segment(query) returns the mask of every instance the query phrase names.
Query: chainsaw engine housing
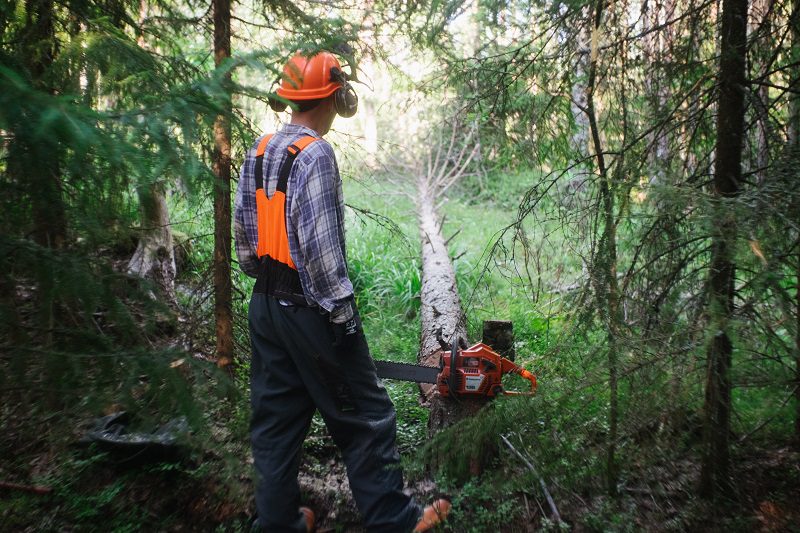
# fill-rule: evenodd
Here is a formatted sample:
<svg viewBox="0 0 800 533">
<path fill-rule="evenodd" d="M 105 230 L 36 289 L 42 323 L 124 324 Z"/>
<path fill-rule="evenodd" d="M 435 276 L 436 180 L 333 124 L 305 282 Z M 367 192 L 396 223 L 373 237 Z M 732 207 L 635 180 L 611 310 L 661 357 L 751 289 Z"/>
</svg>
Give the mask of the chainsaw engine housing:
<svg viewBox="0 0 800 533">
<path fill-rule="evenodd" d="M 444 365 L 439 375 L 437 385 L 441 396 L 484 397 L 493 397 L 503 392 L 502 385 L 503 366 L 502 362 L 503 358 L 488 346 L 482 343 L 478 343 L 466 349 L 458 350 L 454 359 L 449 351 L 443 351 L 440 355 Z M 455 369 L 451 368 L 454 363 Z"/>
</svg>

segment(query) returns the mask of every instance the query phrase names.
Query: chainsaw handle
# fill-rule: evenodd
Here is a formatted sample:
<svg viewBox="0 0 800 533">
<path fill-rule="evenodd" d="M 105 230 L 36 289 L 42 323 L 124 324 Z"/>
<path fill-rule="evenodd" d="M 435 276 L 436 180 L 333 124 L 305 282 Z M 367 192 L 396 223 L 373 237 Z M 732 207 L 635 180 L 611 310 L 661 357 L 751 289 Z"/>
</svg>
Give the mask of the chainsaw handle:
<svg viewBox="0 0 800 533">
<path fill-rule="evenodd" d="M 503 391 L 504 395 L 515 396 L 534 396 L 538 385 L 536 377 L 533 373 L 517 365 L 511 361 L 505 358 L 501 359 L 503 373 L 514 373 L 527 380 L 531 383 L 531 387 L 530 391 Z"/>
</svg>

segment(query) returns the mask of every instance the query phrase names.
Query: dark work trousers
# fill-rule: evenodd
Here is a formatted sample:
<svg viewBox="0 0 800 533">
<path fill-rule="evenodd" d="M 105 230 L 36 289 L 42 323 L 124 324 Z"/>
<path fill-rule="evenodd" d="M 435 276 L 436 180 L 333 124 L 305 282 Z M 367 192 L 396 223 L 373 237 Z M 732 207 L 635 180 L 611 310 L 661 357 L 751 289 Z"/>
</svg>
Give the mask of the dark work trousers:
<svg viewBox="0 0 800 533">
<path fill-rule="evenodd" d="M 403 492 L 403 481 L 396 444 L 396 416 L 394 407 L 378 376 L 362 331 L 337 344 L 329 315 L 315 308 L 283 305 L 270 295 L 254 294 L 249 306 L 249 323 L 253 355 L 251 365 L 251 439 L 256 472 L 256 502 L 260 525 L 267 532 L 305 532 L 305 523 L 299 511 L 300 493 L 297 479 L 303 442 L 315 411 L 319 411 L 344 458 L 351 490 L 369 532 L 411 532 L 421 514 L 419 506 Z"/>
</svg>

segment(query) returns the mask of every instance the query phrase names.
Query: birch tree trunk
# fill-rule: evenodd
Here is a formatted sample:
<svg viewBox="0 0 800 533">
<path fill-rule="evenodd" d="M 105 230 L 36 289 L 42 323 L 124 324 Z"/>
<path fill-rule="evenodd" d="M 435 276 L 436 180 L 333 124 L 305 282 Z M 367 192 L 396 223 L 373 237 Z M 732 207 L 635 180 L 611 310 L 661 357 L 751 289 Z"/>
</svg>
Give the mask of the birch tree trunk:
<svg viewBox="0 0 800 533">
<path fill-rule="evenodd" d="M 729 203 L 739 193 L 742 174 L 741 164 L 744 130 L 744 93 L 746 81 L 746 48 L 748 0 L 723 0 L 721 18 L 721 40 L 719 82 L 719 98 L 717 118 L 713 192 L 715 208 L 709 283 L 708 309 L 712 339 L 707 350 L 707 369 L 704 411 L 703 457 L 700 487 L 701 496 L 711 499 L 730 493 L 732 489 L 729 473 L 730 453 L 729 441 L 731 400 L 731 362 L 733 346 L 728 332 L 734 309 L 735 279 L 734 251 L 737 231 L 735 214 Z"/>
<path fill-rule="evenodd" d="M 224 105 L 223 113 L 217 116 L 214 123 L 214 133 L 215 145 L 213 154 L 214 194 L 214 255 L 213 259 L 217 365 L 232 372 L 233 354 L 231 257 L 231 196 L 230 192 L 231 172 L 231 135 L 229 118 L 231 111 L 231 103 L 228 98 Z M 230 25 L 231 21 L 230 0 L 213 0 L 214 44 L 215 65 L 219 67 L 231 54 L 231 38 Z M 230 89 L 228 82 L 226 89 L 229 99 Z M 229 81 L 228 74 L 225 81 Z"/>
</svg>

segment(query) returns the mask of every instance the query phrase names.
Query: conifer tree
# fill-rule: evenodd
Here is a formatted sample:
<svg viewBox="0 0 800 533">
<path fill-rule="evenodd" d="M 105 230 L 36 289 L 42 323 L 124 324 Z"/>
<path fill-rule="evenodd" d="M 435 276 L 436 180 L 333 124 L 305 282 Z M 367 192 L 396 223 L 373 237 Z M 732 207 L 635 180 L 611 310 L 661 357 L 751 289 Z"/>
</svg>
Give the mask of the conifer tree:
<svg viewBox="0 0 800 533">
<path fill-rule="evenodd" d="M 737 224 L 733 202 L 741 190 L 742 172 L 741 166 L 745 121 L 744 92 L 746 77 L 747 0 L 723 0 L 721 16 L 721 39 L 719 73 L 719 99 L 717 117 L 714 178 L 712 193 L 714 197 L 712 251 L 709 273 L 708 311 L 710 319 L 704 414 L 703 460 L 700 491 L 705 497 L 713 498 L 731 493 L 730 460 L 731 370 L 733 346 L 731 338 L 730 323 L 734 313 Z"/>
<path fill-rule="evenodd" d="M 214 256 L 213 260 L 214 280 L 214 302 L 216 329 L 216 343 L 217 365 L 223 368 L 232 366 L 233 360 L 233 327 L 232 304 L 231 255 L 231 139 L 230 116 L 231 112 L 230 93 L 230 73 L 225 73 L 223 85 L 226 94 L 221 109 L 214 122 L 213 172 L 215 177 L 214 190 Z M 213 0 L 214 42 L 214 55 L 215 65 L 219 70 L 231 54 L 231 0 Z"/>
</svg>

